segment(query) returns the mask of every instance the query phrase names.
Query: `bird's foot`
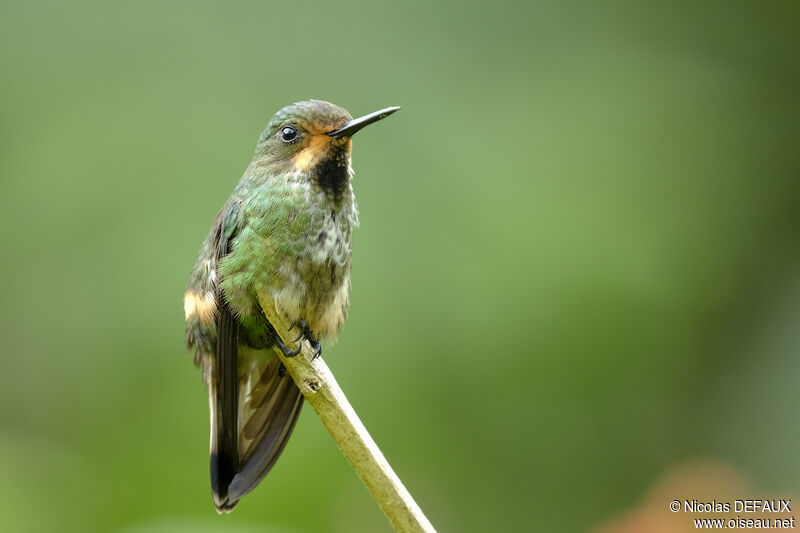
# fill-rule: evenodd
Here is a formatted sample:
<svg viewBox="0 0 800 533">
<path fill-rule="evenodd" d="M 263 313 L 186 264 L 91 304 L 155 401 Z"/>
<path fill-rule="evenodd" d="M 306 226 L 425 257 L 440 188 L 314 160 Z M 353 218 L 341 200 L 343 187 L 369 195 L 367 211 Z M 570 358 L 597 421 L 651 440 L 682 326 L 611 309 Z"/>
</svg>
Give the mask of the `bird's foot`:
<svg viewBox="0 0 800 533">
<path fill-rule="evenodd" d="M 298 321 L 293 323 L 290 327 L 287 333 L 291 331 L 297 327 L 300 333 L 292 342 L 297 342 L 304 338 L 308 329 L 306 321 L 303 318 Z"/>
<path fill-rule="evenodd" d="M 322 346 L 320 341 L 318 340 L 313 340 L 309 339 L 311 342 L 312 347 L 314 351 L 314 355 L 312 359 L 312 360 L 315 359 L 321 355 L 322 351 Z"/>
<path fill-rule="evenodd" d="M 302 348 L 302 344 L 298 344 L 297 349 L 293 350 L 286 346 L 278 336 L 276 335 L 275 343 L 282 352 L 285 357 L 293 357 L 299 354 Z"/>
<path fill-rule="evenodd" d="M 289 331 L 297 327 L 301 332 L 293 342 L 300 342 L 304 339 L 309 341 L 313 349 L 314 355 L 313 359 L 315 359 L 321 355 L 322 351 L 322 346 L 319 340 L 315 338 L 308 325 L 304 318 L 294 323 L 289 329 Z"/>
</svg>

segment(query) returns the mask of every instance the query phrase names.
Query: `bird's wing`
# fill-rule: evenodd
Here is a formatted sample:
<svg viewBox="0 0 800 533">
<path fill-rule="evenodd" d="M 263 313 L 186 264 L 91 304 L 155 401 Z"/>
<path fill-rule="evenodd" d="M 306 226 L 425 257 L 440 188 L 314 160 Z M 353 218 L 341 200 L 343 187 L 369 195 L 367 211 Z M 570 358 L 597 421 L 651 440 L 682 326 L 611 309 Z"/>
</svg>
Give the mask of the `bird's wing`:
<svg viewBox="0 0 800 533">
<path fill-rule="evenodd" d="M 216 305 L 216 338 L 212 357 L 207 357 L 211 432 L 210 455 L 210 471 L 212 491 L 214 502 L 218 510 L 232 510 L 236 502 L 229 502 L 227 496 L 228 486 L 239 469 L 238 432 L 239 391 L 238 338 L 239 323 L 229 307 L 220 289 L 218 267 L 219 261 L 229 253 L 232 239 L 236 232 L 238 213 L 238 204 L 228 203 L 219 214 L 211 233 L 212 261 L 215 267 L 215 272 L 213 288 Z"/>
<path fill-rule="evenodd" d="M 268 344 L 255 351 L 244 345 L 245 327 L 230 307 L 220 286 L 221 277 L 218 267 L 215 272 L 214 295 L 216 303 L 216 332 L 213 353 L 207 358 L 211 425 L 210 468 L 213 499 L 218 511 L 230 512 L 242 496 L 251 491 L 272 468 L 286 444 L 297 421 L 303 402 L 302 394 L 289 376 L 281 373 L 281 361 L 271 353 L 272 347 Z M 229 204 L 219 215 L 212 232 L 213 265 L 218 265 L 221 260 L 230 253 L 241 224 L 237 204 Z M 263 316 L 263 325 L 270 334 L 275 335 L 272 327 Z"/>
</svg>

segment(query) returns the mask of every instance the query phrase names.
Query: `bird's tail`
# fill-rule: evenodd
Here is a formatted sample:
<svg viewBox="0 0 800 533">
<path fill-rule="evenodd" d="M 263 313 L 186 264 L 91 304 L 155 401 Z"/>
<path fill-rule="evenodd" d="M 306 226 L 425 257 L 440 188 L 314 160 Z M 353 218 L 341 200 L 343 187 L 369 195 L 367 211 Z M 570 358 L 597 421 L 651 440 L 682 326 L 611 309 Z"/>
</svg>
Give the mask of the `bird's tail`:
<svg viewBox="0 0 800 533">
<path fill-rule="evenodd" d="M 209 381 L 211 424 L 210 466 L 213 499 L 218 512 L 230 512 L 244 495 L 253 490 L 272 468 L 283 450 L 293 430 L 302 407 L 303 397 L 291 377 L 280 371 L 281 361 L 267 350 L 239 356 L 215 358 Z"/>
</svg>

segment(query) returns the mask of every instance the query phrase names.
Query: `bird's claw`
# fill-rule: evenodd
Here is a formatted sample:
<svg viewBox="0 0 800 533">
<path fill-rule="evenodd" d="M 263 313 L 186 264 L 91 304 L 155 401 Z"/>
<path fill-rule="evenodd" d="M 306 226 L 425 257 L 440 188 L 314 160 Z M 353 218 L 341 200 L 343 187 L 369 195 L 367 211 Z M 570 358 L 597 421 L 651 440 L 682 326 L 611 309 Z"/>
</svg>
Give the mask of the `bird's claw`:
<svg viewBox="0 0 800 533">
<path fill-rule="evenodd" d="M 297 342 L 301 340 L 305 336 L 307 336 L 308 332 L 308 327 L 306 322 L 303 318 L 299 320 L 294 322 L 287 331 L 287 333 L 292 331 L 293 329 L 298 328 L 301 333 L 291 342 Z"/>
<path fill-rule="evenodd" d="M 322 351 L 322 347 L 320 342 L 319 341 L 315 341 L 312 345 L 314 351 L 314 355 L 312 359 L 312 360 L 315 359 L 321 355 Z"/>
<path fill-rule="evenodd" d="M 302 340 L 305 339 L 309 341 L 313 349 L 314 354 L 313 359 L 315 359 L 321 355 L 322 351 L 322 347 L 320 341 L 316 339 L 308 326 L 307 322 L 303 319 L 300 319 L 292 324 L 288 331 L 290 331 L 296 327 L 300 328 L 300 335 L 291 342 L 301 342 L 296 351 L 290 353 L 293 355 L 288 355 L 286 351 L 282 348 L 281 349 L 287 357 L 290 357 L 298 354 L 301 348 Z"/>
<path fill-rule="evenodd" d="M 297 348 L 294 350 L 292 350 L 285 346 L 281 349 L 285 357 L 294 357 L 299 354 L 302 348 L 302 344 L 298 344 Z"/>
<path fill-rule="evenodd" d="M 281 351 L 285 357 L 293 357 L 299 354 L 302 348 L 302 344 L 298 344 L 297 348 L 294 350 L 291 349 L 284 344 L 280 338 L 276 338 L 276 344 Z"/>
</svg>

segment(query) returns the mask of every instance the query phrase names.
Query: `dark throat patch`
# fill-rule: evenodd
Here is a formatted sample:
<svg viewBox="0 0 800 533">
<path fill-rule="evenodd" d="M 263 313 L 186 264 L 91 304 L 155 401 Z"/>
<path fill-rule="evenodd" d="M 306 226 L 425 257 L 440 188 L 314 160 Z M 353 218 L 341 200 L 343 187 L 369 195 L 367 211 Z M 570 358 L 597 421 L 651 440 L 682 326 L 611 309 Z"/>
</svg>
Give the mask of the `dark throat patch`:
<svg viewBox="0 0 800 533">
<path fill-rule="evenodd" d="M 348 169 L 348 155 L 346 150 L 340 149 L 331 149 L 325 157 L 321 158 L 312 171 L 314 182 L 330 197 L 337 203 L 341 201 L 347 186 L 349 180 Z"/>
</svg>

